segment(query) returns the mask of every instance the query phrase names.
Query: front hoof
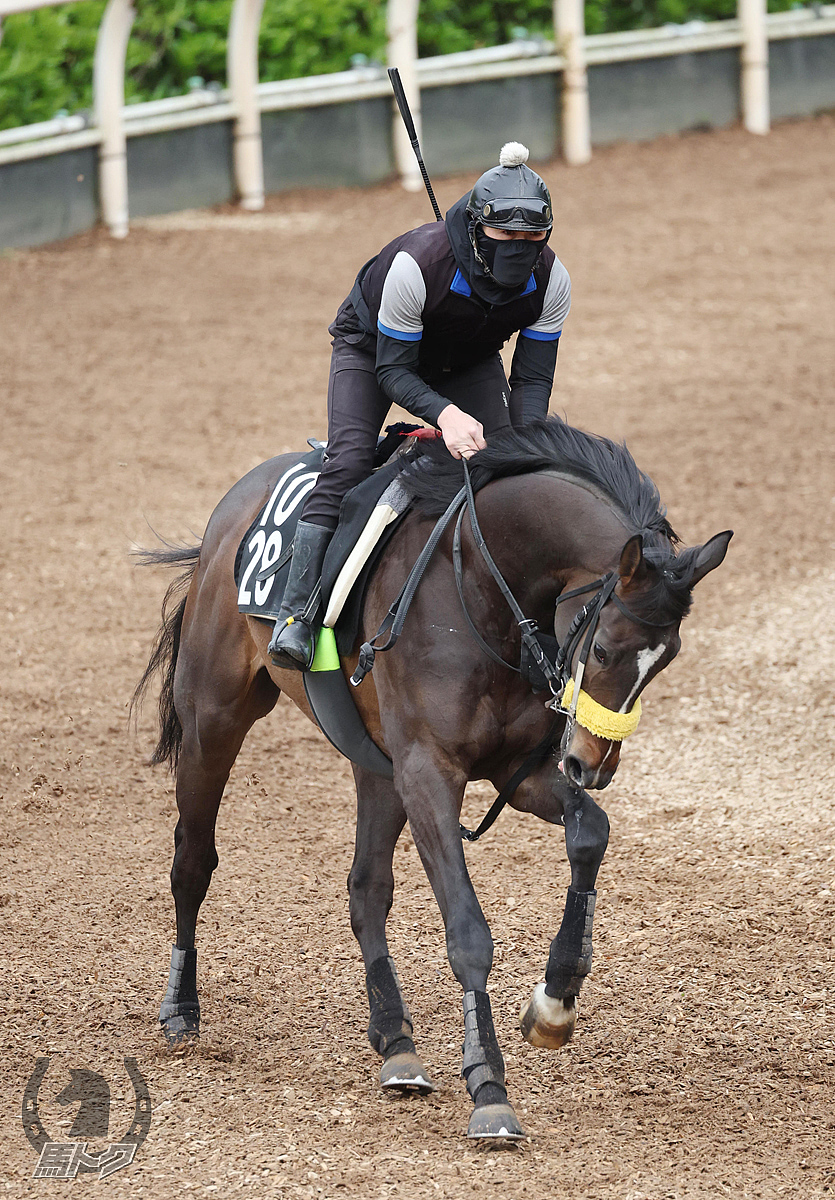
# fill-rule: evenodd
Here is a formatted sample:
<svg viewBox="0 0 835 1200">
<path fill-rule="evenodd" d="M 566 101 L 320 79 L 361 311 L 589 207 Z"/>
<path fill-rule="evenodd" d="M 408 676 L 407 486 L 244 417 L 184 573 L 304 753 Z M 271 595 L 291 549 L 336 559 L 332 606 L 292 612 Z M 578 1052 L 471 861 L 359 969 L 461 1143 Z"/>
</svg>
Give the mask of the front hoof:
<svg viewBox="0 0 835 1200">
<path fill-rule="evenodd" d="M 160 1021 L 161 1029 L 169 1047 L 174 1047 L 198 1040 L 200 1035 L 199 1026 L 199 1015 L 172 1015 Z"/>
<path fill-rule="evenodd" d="M 435 1090 L 435 1086 L 417 1054 L 411 1051 L 394 1054 L 383 1063 L 380 1074 L 380 1084 L 383 1089 L 417 1093 L 423 1095 L 428 1094 Z"/>
<path fill-rule="evenodd" d="M 576 998 L 571 996 L 562 999 L 549 997 L 545 991 L 545 982 L 540 982 L 520 1012 L 520 1025 L 523 1036 L 531 1044 L 539 1048 L 559 1049 L 571 1039 L 576 1023 Z"/>
<path fill-rule="evenodd" d="M 467 1137 L 471 1139 L 486 1139 L 512 1141 L 519 1141 L 524 1139 L 526 1135 L 509 1103 L 495 1103 L 474 1108 L 468 1126 Z"/>
</svg>

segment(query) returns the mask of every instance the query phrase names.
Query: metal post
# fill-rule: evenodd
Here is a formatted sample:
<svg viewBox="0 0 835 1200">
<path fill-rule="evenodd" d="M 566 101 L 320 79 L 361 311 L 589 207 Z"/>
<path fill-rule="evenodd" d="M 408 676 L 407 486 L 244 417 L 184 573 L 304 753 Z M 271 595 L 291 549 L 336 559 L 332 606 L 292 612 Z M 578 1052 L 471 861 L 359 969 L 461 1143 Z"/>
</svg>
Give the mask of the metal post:
<svg viewBox="0 0 835 1200">
<path fill-rule="evenodd" d="M 737 0 L 738 15 L 742 31 L 741 62 L 741 104 L 743 124 L 747 131 L 763 135 L 770 131 L 768 44 L 766 20 L 767 0 Z"/>
<path fill-rule="evenodd" d="M 257 89 L 259 80 L 258 61 L 258 42 L 264 0 L 235 0 L 231 16 L 227 49 L 227 70 L 229 91 L 236 113 L 234 132 L 234 174 L 241 207 L 250 211 L 262 210 L 264 203 L 264 176 L 260 110 Z"/>
<path fill-rule="evenodd" d="M 417 28 L 418 0 L 388 0 L 387 10 L 388 66 L 398 68 L 410 107 L 418 140 L 422 141 L 420 93 L 416 71 L 417 53 Z M 395 103 L 392 101 L 393 129 L 393 142 L 396 167 L 403 187 L 409 191 L 421 191 L 424 184 L 405 127 L 400 119 Z"/>
<path fill-rule="evenodd" d="M 101 131 L 102 139 L 99 149 L 99 185 L 102 216 L 113 237 L 124 238 L 128 231 L 128 187 L 125 132 L 122 115 L 124 104 L 124 79 L 127 44 L 135 13 L 131 0 L 109 0 L 98 32 L 94 64 L 94 106 L 96 123 Z"/>
<path fill-rule="evenodd" d="M 584 38 L 584 0 L 554 0 L 555 43 L 558 52 L 564 58 L 562 93 L 562 154 L 569 164 L 577 165 L 589 162 L 591 155 L 589 103 Z"/>
</svg>

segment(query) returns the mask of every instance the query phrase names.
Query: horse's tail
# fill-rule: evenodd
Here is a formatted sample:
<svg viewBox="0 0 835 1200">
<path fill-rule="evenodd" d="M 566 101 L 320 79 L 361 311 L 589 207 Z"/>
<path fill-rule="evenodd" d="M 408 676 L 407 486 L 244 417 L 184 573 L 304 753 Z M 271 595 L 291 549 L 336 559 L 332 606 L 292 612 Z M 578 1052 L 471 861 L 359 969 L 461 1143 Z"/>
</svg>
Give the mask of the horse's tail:
<svg viewBox="0 0 835 1200">
<path fill-rule="evenodd" d="M 142 565 L 186 566 L 185 570 L 168 587 L 162 604 L 162 622 L 147 666 L 135 690 L 130 707 L 131 714 L 141 703 L 152 678 L 158 671 L 163 675 L 159 699 L 160 734 L 157 745 L 150 760 L 152 764 L 168 763 L 172 771 L 176 770 L 183 736 L 183 730 L 174 705 L 174 681 L 184 613 L 189 586 L 199 559 L 201 547 L 199 543 L 192 546 L 165 545 L 157 549 L 136 551 L 135 558 Z"/>
</svg>

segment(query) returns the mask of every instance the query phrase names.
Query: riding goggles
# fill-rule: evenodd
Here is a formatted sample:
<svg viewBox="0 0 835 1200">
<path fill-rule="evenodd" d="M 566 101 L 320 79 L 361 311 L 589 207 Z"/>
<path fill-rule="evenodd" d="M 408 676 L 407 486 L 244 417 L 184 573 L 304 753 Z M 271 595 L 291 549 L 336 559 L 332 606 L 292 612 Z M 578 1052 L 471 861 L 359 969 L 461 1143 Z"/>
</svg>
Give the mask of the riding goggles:
<svg viewBox="0 0 835 1200">
<path fill-rule="evenodd" d="M 515 197 L 491 199 L 484 204 L 477 218 L 484 224 L 505 229 L 537 232 L 551 229 L 553 224 L 551 204 L 544 199 Z"/>
</svg>

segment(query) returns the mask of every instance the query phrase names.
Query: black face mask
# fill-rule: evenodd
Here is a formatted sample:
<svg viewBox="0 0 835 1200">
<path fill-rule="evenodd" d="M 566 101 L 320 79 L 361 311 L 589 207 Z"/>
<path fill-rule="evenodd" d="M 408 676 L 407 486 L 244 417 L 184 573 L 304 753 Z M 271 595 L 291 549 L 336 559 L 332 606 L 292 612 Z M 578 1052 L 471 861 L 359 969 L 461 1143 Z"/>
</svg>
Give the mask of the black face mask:
<svg viewBox="0 0 835 1200">
<path fill-rule="evenodd" d="M 481 226 L 477 226 L 475 235 L 479 253 L 486 263 L 489 271 L 496 283 L 505 289 L 520 289 L 528 280 L 545 245 L 547 240 L 531 241 L 524 239 L 500 240 L 489 237 Z"/>
</svg>

